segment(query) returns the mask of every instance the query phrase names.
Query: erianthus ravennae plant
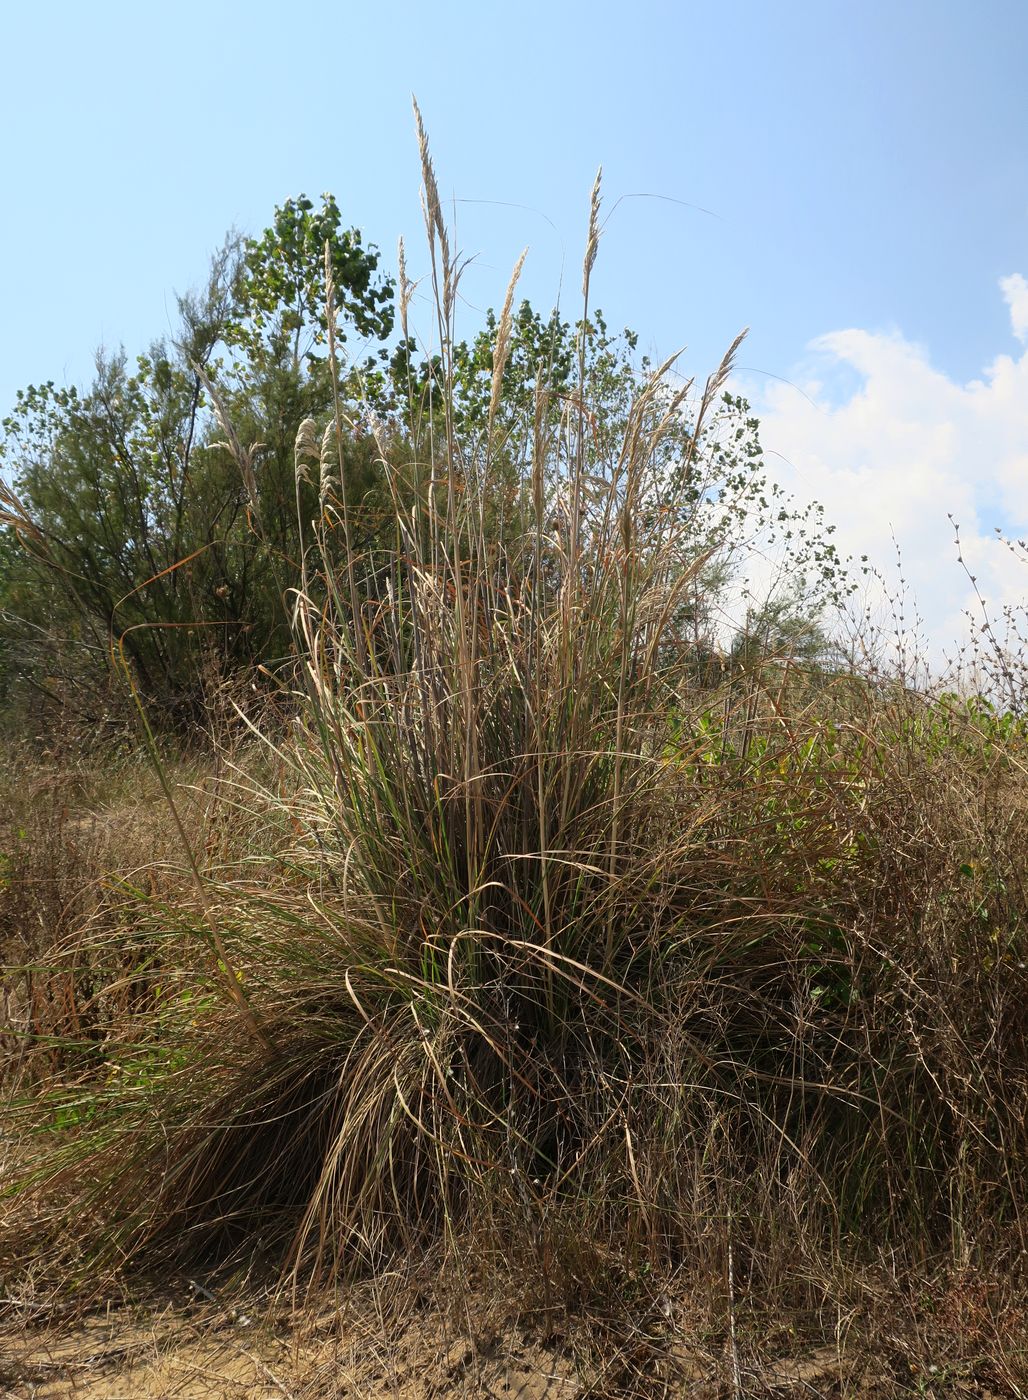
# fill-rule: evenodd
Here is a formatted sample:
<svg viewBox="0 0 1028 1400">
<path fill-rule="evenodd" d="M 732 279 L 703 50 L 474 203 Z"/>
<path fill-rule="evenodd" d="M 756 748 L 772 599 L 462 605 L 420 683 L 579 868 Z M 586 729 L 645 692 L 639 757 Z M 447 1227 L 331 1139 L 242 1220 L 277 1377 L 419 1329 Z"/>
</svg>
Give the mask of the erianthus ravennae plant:
<svg viewBox="0 0 1028 1400">
<path fill-rule="evenodd" d="M 604 1278 L 610 1294 L 646 1275 L 660 1299 L 683 1274 L 787 1291 L 815 1313 L 870 1239 L 889 1241 L 891 1268 L 942 1249 L 965 1265 L 986 1236 L 1023 1249 L 1026 1143 L 1023 728 L 1002 732 L 841 670 L 806 673 L 783 646 L 739 650 L 713 684 L 698 656 L 697 598 L 728 545 L 706 527 L 702 458 L 736 345 L 699 392 L 668 384 L 670 361 L 639 381 L 614 433 L 598 416 L 586 339 L 600 211 L 598 182 L 590 206 L 577 377 L 554 386 L 540 366 L 529 413 L 503 411 L 518 264 L 496 326 L 488 410 L 470 433 L 455 406 L 454 314 L 460 277 L 419 118 L 438 365 L 405 424 L 356 419 L 337 388 L 329 424 L 303 423 L 295 443 L 297 502 L 317 500 L 290 597 L 296 667 L 275 726 L 247 719 L 255 745 L 219 786 L 223 818 L 247 850 L 193 842 L 191 875 L 172 905 L 127 887 L 124 923 L 97 930 L 80 965 L 143 989 L 71 1086 L 35 1088 L 20 1111 L 63 1116 L 46 1158 L 22 1161 L 18 1200 L 39 1202 L 32 1237 L 86 1287 L 98 1262 L 196 1259 L 263 1246 L 310 1276 L 378 1266 L 409 1243 L 479 1244 L 478 1267 L 500 1256 L 535 1285 L 573 1299 Z M 346 454 L 362 432 L 375 436 L 392 514 L 365 548 Z M 340 384 L 330 259 L 325 322 L 330 374 Z M 7 1253 L 23 1266 L 31 1248 L 22 1229 Z M 401 267 L 403 337 L 411 290 Z"/>
</svg>

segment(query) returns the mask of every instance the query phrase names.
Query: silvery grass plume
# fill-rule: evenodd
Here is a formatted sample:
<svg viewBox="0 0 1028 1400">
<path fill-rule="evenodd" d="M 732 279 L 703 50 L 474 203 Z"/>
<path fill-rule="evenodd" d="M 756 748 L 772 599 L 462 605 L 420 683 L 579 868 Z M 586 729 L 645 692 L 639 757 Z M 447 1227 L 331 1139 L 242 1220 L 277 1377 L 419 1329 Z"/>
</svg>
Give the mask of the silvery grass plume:
<svg viewBox="0 0 1028 1400">
<path fill-rule="evenodd" d="M 259 497 L 254 467 L 258 453 L 263 450 L 265 443 L 257 442 L 244 446 L 235 429 L 220 393 L 213 381 L 202 366 L 194 362 L 192 367 L 211 400 L 217 421 L 225 435 L 227 441 L 209 444 L 213 448 L 222 448 L 228 451 L 239 469 L 252 515 L 252 522 L 259 531 L 261 527 Z"/>
<path fill-rule="evenodd" d="M 320 460 L 316 431 L 316 424 L 312 418 L 305 418 L 298 429 L 294 443 L 294 462 L 295 477 L 297 482 L 311 483 L 309 464 L 312 461 L 316 462 Z"/>
<path fill-rule="evenodd" d="M 491 441 L 494 423 L 501 399 L 504 372 L 509 354 L 512 324 L 512 307 L 514 295 L 527 255 L 526 248 L 516 262 L 507 290 L 498 326 L 493 354 L 493 369 L 488 419 L 488 437 Z"/>
<path fill-rule="evenodd" d="M 417 100 L 412 95 L 412 103 L 415 119 L 422 172 L 422 203 L 433 263 L 435 269 L 435 248 L 439 248 L 442 276 L 441 287 L 437 287 L 440 309 L 444 323 L 448 324 L 452 312 L 455 290 L 449 237 L 443 217 L 437 182 L 431 157 L 427 135 Z"/>
<path fill-rule="evenodd" d="M 338 457 L 335 451 L 334 435 L 334 425 L 329 422 L 324 429 L 318 454 L 319 468 L 319 507 L 324 514 L 334 493 L 341 493 L 342 485 Z"/>
<path fill-rule="evenodd" d="M 397 257 L 398 267 L 398 300 L 402 337 L 405 343 L 409 340 L 409 327 L 408 318 L 409 308 L 416 286 L 409 281 L 407 274 L 404 240 L 401 235 L 398 241 Z"/>
<path fill-rule="evenodd" d="M 597 171 L 590 197 L 590 210 L 586 248 L 583 263 L 583 297 L 588 305 L 590 280 L 597 256 L 600 234 L 599 218 L 601 203 L 602 166 Z"/>
</svg>

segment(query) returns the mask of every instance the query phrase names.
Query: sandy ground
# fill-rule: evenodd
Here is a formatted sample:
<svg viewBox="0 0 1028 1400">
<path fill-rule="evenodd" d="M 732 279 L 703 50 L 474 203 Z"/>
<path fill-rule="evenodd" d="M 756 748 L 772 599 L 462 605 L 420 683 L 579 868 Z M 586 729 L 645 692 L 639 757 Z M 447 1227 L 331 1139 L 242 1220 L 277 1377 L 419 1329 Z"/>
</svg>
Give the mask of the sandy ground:
<svg viewBox="0 0 1028 1400">
<path fill-rule="evenodd" d="M 570 1400 L 583 1394 L 581 1386 L 570 1379 L 572 1368 L 552 1353 L 512 1334 L 490 1346 L 453 1342 L 411 1328 L 388 1346 L 371 1337 L 345 1338 L 334 1325 L 307 1327 L 304 1338 L 241 1314 L 191 1316 L 169 1309 L 146 1317 L 125 1309 L 60 1325 L 6 1327 L 0 1334 L 0 1397 L 33 1400 L 216 1400 L 358 1400 L 424 1400 L 442 1396 L 495 1397 L 501 1400 Z"/>
<path fill-rule="evenodd" d="M 969 1372 L 946 1374 L 946 1368 L 882 1370 L 882 1357 L 843 1362 L 833 1349 L 821 1347 L 791 1360 L 754 1367 L 733 1365 L 730 1354 L 664 1348 L 658 1375 L 636 1354 L 628 1371 L 641 1379 L 635 1386 L 616 1365 L 621 1348 L 612 1346 L 610 1364 L 575 1363 L 567 1346 L 542 1344 L 509 1324 L 491 1333 L 480 1331 L 474 1344 L 447 1331 L 437 1317 L 410 1320 L 387 1336 L 384 1328 L 347 1328 L 336 1313 L 304 1314 L 296 1327 L 286 1317 L 176 1300 L 168 1304 L 115 1308 L 83 1318 L 8 1316 L 0 1325 L 0 1400 L 442 1400 L 446 1397 L 486 1400 L 604 1400 L 635 1395 L 686 1400 L 881 1400 L 916 1396 L 928 1400 L 1026 1400 L 1022 1390 Z"/>
</svg>

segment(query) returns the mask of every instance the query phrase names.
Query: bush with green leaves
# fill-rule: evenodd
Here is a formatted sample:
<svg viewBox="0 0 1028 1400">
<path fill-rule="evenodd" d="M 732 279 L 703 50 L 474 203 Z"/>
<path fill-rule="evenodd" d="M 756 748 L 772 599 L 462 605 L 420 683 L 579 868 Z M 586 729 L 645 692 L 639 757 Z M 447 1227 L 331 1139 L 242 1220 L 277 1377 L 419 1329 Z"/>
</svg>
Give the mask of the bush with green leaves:
<svg viewBox="0 0 1028 1400">
<path fill-rule="evenodd" d="M 209 682 L 259 663 L 272 666 L 289 651 L 287 591 L 298 579 L 298 530 L 318 505 L 292 478 L 292 441 L 302 419 L 329 411 L 327 370 L 310 347 L 325 335 L 315 303 L 324 279 L 326 240 L 343 318 L 363 333 L 383 338 L 391 327 L 391 283 L 377 274 L 377 252 L 364 247 L 358 232 L 339 229 L 339 210 L 329 196 L 319 212 L 302 196 L 276 210 L 275 224 L 258 240 L 230 240 L 214 260 L 204 293 L 179 299 L 180 325 L 172 341 L 158 341 L 132 363 L 124 353 L 98 355 L 95 380 L 86 391 L 45 384 L 22 391 L 3 426 L 5 558 L 3 626 L 10 666 L 44 693 L 54 693 L 46 678 L 64 678 L 84 702 L 83 675 L 124 667 L 155 723 L 202 725 Z M 250 450 L 242 471 L 225 444 L 211 394 L 227 405 Z M 376 478 L 371 452 L 351 435 L 346 456 L 358 499 Z"/>
</svg>

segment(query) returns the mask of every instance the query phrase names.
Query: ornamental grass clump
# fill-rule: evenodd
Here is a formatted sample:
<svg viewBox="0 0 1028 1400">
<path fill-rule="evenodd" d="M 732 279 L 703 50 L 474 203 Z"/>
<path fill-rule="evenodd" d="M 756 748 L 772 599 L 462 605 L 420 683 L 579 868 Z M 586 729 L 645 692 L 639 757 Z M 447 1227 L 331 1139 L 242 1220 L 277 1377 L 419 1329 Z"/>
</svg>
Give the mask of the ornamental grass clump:
<svg viewBox="0 0 1028 1400">
<path fill-rule="evenodd" d="M 668 364 L 641 381 L 611 450 L 612 424 L 596 422 L 584 343 L 574 391 L 552 392 L 542 364 L 528 412 L 501 412 L 514 281 L 498 323 L 487 417 L 465 433 L 451 397 L 458 275 L 421 130 L 438 356 L 403 425 L 354 416 L 338 395 L 329 424 L 304 423 L 296 439 L 296 478 L 321 484 L 291 602 L 297 666 L 280 699 L 281 723 L 249 726 L 217 785 L 220 822 L 247 821 L 248 841 L 215 852 L 181 823 L 191 871 L 172 905 L 123 885 L 119 921 L 96 922 L 75 944 L 124 950 L 141 996 L 96 1033 L 74 1085 L 79 1119 L 56 1122 L 60 1083 L 20 1078 L 10 1121 L 27 1135 L 8 1189 L 8 1268 L 59 1259 L 66 1282 L 88 1291 L 109 1268 L 258 1256 L 308 1282 L 385 1269 L 405 1249 L 516 1277 L 527 1295 L 565 1304 L 621 1295 L 671 1328 L 676 1290 L 703 1285 L 722 1311 L 762 1297 L 802 1310 L 860 1306 L 860 1279 L 1008 1257 L 1025 1248 L 1028 1068 L 1024 916 L 1028 854 L 1025 726 L 951 697 L 936 700 L 836 667 L 802 668 L 784 655 L 748 656 L 712 681 L 695 642 L 696 594 L 719 561 L 695 475 L 736 346 L 701 390 L 668 384 Z M 347 491 L 347 442 L 374 433 L 392 508 L 392 542 L 358 553 Z M 592 199 L 583 281 L 586 318 L 599 230 L 599 184 Z M 682 440 L 681 472 L 667 472 L 667 435 Z M 329 359 L 338 380 L 329 266 Z M 400 274 L 405 337 L 410 287 Z"/>
</svg>

